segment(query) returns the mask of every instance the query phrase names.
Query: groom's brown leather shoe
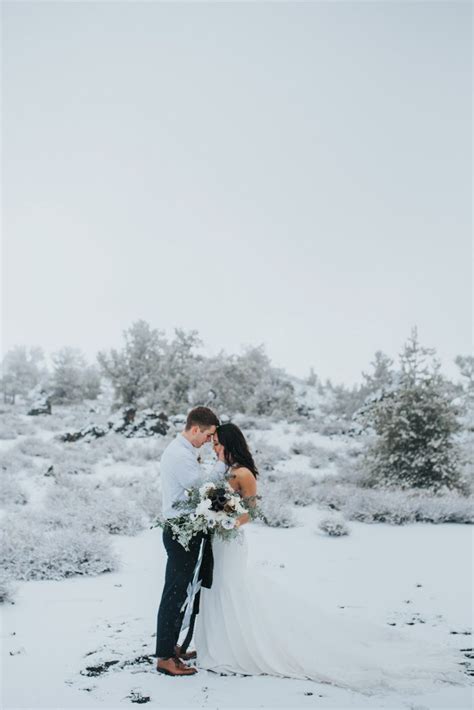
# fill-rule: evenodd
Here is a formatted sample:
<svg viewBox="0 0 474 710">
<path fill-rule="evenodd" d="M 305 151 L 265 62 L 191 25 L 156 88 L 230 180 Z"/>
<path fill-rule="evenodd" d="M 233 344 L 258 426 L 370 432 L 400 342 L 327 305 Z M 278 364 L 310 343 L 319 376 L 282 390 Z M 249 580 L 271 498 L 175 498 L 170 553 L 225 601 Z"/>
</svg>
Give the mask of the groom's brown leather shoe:
<svg viewBox="0 0 474 710">
<path fill-rule="evenodd" d="M 175 657 L 186 661 L 196 659 L 197 657 L 197 652 L 195 651 L 191 651 L 182 653 L 181 651 L 181 647 L 178 645 L 175 646 Z"/>
<path fill-rule="evenodd" d="M 189 676 L 197 673 L 197 669 L 186 665 L 180 660 L 176 658 L 171 658 L 165 659 L 159 658 L 157 662 L 157 671 L 166 675 L 173 676 Z"/>
</svg>

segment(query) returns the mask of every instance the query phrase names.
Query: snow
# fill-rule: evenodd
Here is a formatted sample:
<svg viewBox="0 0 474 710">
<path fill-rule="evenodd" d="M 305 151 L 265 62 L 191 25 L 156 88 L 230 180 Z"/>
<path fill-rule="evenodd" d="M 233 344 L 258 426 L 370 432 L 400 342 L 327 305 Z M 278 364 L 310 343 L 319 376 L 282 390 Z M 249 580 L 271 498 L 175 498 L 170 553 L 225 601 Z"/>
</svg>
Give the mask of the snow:
<svg viewBox="0 0 474 710">
<path fill-rule="evenodd" d="M 3 607 L 2 646 L 3 698 L 4 708 L 55 708 L 122 707 L 133 691 L 151 697 L 147 707 L 172 708 L 198 707 L 221 708 L 241 707 L 282 708 L 469 708 L 470 699 L 467 675 L 465 687 L 449 686 L 435 693 L 409 697 L 392 694 L 368 698 L 357 693 L 311 682 L 261 677 L 256 678 L 222 677 L 201 670 L 194 678 L 172 679 L 157 674 L 152 663 L 120 667 L 120 663 L 153 653 L 155 619 L 163 581 L 165 557 L 158 529 L 152 529 L 136 537 L 113 538 L 123 563 L 120 572 L 89 578 L 24 583 L 19 586 L 15 604 Z M 318 533 L 314 508 L 297 511 L 301 526 L 287 530 L 271 529 L 258 525 L 248 526 L 251 563 L 263 566 L 266 576 L 287 587 L 290 595 L 310 596 L 325 610 L 343 607 L 339 612 L 382 624 L 396 623 L 405 635 L 457 649 L 470 647 L 472 636 L 449 633 L 469 631 L 471 616 L 471 582 L 469 564 L 472 541 L 470 527 L 453 525 L 435 526 L 419 524 L 402 527 L 352 524 L 350 537 L 333 539 Z M 121 662 L 96 678 L 80 675 L 87 667 L 114 660 Z M 406 624 L 421 618 L 425 623 Z"/>
</svg>

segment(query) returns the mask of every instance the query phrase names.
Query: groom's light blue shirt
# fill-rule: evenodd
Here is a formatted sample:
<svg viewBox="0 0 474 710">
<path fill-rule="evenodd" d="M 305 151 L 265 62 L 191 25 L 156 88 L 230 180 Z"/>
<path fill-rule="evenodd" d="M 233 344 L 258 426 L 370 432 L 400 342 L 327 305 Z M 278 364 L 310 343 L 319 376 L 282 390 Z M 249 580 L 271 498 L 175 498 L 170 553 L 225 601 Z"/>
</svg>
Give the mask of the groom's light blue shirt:
<svg viewBox="0 0 474 710">
<path fill-rule="evenodd" d="M 203 484 L 202 466 L 197 461 L 198 450 L 180 433 L 167 447 L 162 454 L 160 465 L 162 496 L 162 507 L 163 517 L 167 519 L 181 516 L 183 512 L 173 507 L 174 503 L 186 500 L 185 490 Z M 209 479 L 223 474 L 226 469 L 225 464 L 218 462 L 210 475 L 205 476 Z"/>
</svg>

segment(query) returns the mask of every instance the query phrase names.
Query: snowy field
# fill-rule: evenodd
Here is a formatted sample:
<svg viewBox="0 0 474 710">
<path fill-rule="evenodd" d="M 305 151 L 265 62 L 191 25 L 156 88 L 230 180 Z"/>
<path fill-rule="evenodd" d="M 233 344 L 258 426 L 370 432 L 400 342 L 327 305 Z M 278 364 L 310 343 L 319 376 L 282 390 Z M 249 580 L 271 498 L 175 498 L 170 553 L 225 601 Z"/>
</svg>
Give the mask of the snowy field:
<svg viewBox="0 0 474 710">
<path fill-rule="evenodd" d="M 415 523 L 403 526 L 349 522 L 350 535 L 334 538 L 321 533 L 317 524 L 328 512 L 314 504 L 292 507 L 296 525 L 289 528 L 272 528 L 256 523 L 246 526 L 250 553 L 249 565 L 268 577 L 268 604 L 272 604 L 272 581 L 288 589 L 288 598 L 295 594 L 332 613 L 382 626 L 395 625 L 403 638 L 445 648 L 447 666 L 453 657 L 463 673 L 460 685 L 440 685 L 414 693 L 392 692 L 369 696 L 320 683 L 265 677 L 225 677 L 202 670 L 191 678 L 168 678 L 155 672 L 153 654 L 156 614 L 163 582 L 165 559 L 160 530 L 146 524 L 134 535 L 108 535 L 119 564 L 115 571 L 96 576 L 17 583 L 13 603 L 2 604 L 2 699 L 4 708 L 121 708 L 133 703 L 159 708 L 350 708 L 469 709 L 472 705 L 472 676 L 467 672 L 472 662 L 472 527 L 468 525 Z M 58 455 L 56 447 L 70 455 L 75 444 L 57 444 L 53 431 L 39 430 L 40 418 L 23 418 L 29 433 L 1 442 L 4 456 L 32 435 L 43 442 L 42 456 L 36 456 L 33 469 L 18 472 L 17 478 L 28 499 L 21 512 L 39 510 L 57 483 L 47 471 L 50 458 Z M 75 474 L 75 480 L 93 480 L 106 485 L 140 474 L 153 482 L 159 477 L 158 460 L 144 458 L 143 447 L 150 447 L 151 441 L 129 440 L 118 461 L 103 449 L 87 471 Z M 329 459 L 321 470 L 311 466 L 309 457 L 292 453 L 292 449 L 302 438 L 297 425 L 277 425 L 267 430 L 250 431 L 251 440 L 279 446 L 285 456 L 275 464 L 276 475 L 290 476 L 331 474 L 334 466 Z M 305 432 L 304 441 L 334 453 L 355 443 Z M 297 638 L 288 638 L 288 646 L 299 643 Z M 53 419 L 47 425 L 56 429 Z"/>
</svg>

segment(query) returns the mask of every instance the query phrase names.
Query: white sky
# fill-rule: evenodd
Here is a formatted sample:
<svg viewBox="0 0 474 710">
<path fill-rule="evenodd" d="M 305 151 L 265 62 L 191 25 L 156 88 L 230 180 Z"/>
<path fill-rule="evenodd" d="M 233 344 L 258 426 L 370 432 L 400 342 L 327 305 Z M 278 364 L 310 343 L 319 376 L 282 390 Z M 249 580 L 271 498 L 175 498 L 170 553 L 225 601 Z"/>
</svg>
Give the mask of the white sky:
<svg viewBox="0 0 474 710">
<path fill-rule="evenodd" d="M 321 377 L 353 383 L 379 348 L 395 357 L 415 324 L 423 344 L 436 348 L 448 373 L 455 373 L 452 358 L 471 349 L 471 2 L 173 2 L 3 2 L 3 235 L 2 350 L 17 344 L 38 344 L 50 351 L 66 345 L 80 346 L 90 358 L 99 349 L 120 345 L 123 331 L 140 317 L 171 334 L 174 327 L 199 330 L 209 353 L 264 342 L 273 361 L 296 375 L 306 375 L 311 365 Z"/>
</svg>

